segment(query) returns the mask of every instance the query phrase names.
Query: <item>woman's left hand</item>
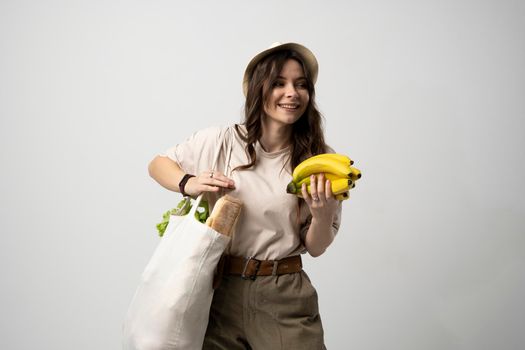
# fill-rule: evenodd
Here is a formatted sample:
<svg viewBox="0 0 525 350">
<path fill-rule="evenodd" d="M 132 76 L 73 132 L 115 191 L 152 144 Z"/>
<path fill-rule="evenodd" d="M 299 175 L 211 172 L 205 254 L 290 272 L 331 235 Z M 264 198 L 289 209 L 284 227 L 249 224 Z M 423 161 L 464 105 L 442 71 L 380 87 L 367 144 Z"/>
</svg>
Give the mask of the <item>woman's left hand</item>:
<svg viewBox="0 0 525 350">
<path fill-rule="evenodd" d="M 331 189 L 331 181 L 325 178 L 324 174 L 323 173 L 316 175 L 311 175 L 310 184 L 310 190 L 311 194 L 308 193 L 306 184 L 302 184 L 301 192 L 304 199 L 308 205 L 313 219 L 320 221 L 329 222 L 331 223 L 338 207 L 338 201 L 334 196 Z"/>
</svg>

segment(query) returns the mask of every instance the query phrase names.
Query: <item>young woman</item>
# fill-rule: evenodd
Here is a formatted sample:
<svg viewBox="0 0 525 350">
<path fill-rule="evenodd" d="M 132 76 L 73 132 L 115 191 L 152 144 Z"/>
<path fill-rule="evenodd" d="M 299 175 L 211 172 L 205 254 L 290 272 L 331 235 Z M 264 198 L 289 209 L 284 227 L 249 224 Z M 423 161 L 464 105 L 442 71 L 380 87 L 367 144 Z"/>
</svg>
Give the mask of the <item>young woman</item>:
<svg viewBox="0 0 525 350">
<path fill-rule="evenodd" d="M 318 308 L 317 294 L 308 277 L 302 269 L 301 255 L 306 252 L 315 257 L 321 255 L 332 242 L 340 224 L 341 204 L 331 193 L 330 181 L 321 174 L 312 176 L 311 195 L 302 187 L 303 199 L 286 193 L 286 185 L 290 182 L 293 168 L 305 159 L 313 155 L 333 151 L 325 144 L 320 113 L 316 107 L 314 86 L 318 70 L 317 60 L 309 49 L 297 43 L 277 44 L 253 57 L 244 74 L 243 90 L 246 97 L 244 122 L 228 128 L 213 127 L 195 132 L 190 138 L 153 159 L 149 165 L 149 174 L 161 185 L 170 190 L 194 197 L 205 191 L 211 207 L 224 192 L 243 200 L 243 208 L 224 263 L 219 287 L 215 290 L 203 349 L 254 349 L 258 350 L 275 349 L 324 349 L 323 330 Z M 226 140 L 221 154 L 217 170 L 211 171 L 214 152 L 222 138 Z"/>
</svg>

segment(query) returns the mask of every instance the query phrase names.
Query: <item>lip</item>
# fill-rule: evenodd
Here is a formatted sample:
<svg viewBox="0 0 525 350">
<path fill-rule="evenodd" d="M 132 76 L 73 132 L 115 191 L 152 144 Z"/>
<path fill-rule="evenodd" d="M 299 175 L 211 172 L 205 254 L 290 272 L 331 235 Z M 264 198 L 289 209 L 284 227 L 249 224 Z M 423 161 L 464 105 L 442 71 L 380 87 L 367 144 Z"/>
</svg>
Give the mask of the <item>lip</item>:
<svg viewBox="0 0 525 350">
<path fill-rule="evenodd" d="M 288 103 L 283 103 L 281 104 L 277 104 L 278 107 L 287 111 L 295 111 L 299 109 L 300 105 L 296 103 L 292 103 L 286 104 Z M 292 106 L 291 108 L 286 106 Z"/>
</svg>

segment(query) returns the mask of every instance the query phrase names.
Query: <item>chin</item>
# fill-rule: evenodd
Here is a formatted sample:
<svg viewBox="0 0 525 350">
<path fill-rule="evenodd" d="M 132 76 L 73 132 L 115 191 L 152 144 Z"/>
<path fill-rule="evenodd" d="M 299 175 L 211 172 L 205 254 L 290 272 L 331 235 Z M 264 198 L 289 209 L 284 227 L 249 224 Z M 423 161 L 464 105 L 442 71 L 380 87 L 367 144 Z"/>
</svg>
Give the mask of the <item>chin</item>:
<svg viewBox="0 0 525 350">
<path fill-rule="evenodd" d="M 287 118 L 282 118 L 280 121 L 284 124 L 291 125 L 295 124 L 300 118 L 301 117 L 285 117 Z"/>
<path fill-rule="evenodd" d="M 294 124 L 303 116 L 304 112 L 300 114 L 298 113 L 275 113 L 275 111 L 271 114 L 267 113 L 266 115 L 268 119 L 267 120 L 267 121 L 271 121 L 282 124 L 283 125 L 292 125 Z"/>
<path fill-rule="evenodd" d="M 287 123 L 288 124 L 293 124 L 299 120 L 302 117 L 303 113 L 299 114 L 285 114 L 281 115 L 279 119 L 282 121 Z"/>
</svg>

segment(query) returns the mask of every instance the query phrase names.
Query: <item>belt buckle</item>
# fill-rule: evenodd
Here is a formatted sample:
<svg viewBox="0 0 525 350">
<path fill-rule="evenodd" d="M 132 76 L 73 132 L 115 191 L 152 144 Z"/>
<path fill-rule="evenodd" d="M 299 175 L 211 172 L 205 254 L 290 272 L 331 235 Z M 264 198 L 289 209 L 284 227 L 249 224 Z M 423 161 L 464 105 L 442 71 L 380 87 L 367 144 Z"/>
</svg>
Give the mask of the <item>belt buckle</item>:
<svg viewBox="0 0 525 350">
<path fill-rule="evenodd" d="M 257 273 L 259 270 L 261 263 L 261 261 L 253 258 L 251 255 L 250 257 L 246 258 L 245 257 L 245 261 L 243 270 L 241 274 L 241 278 L 245 280 L 251 279 L 252 281 L 256 279 Z M 246 271 L 248 267 L 248 265 L 251 260 L 257 261 L 256 262 L 256 266 L 255 271 L 253 275 L 246 275 Z"/>
</svg>

